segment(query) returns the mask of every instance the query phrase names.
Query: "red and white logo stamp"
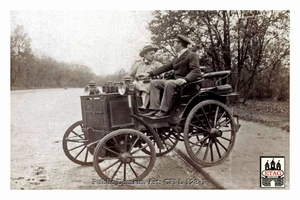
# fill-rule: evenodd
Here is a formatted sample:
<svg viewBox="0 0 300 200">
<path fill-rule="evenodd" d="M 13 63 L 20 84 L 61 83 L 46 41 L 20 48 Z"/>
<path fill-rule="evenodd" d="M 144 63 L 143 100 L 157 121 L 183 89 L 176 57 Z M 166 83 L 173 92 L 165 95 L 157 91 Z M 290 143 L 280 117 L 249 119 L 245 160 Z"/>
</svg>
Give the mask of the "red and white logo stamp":
<svg viewBox="0 0 300 200">
<path fill-rule="evenodd" d="M 284 187 L 285 178 L 284 173 L 284 161 L 285 157 L 283 156 L 261 156 L 260 159 L 260 185 L 262 187 Z"/>
</svg>

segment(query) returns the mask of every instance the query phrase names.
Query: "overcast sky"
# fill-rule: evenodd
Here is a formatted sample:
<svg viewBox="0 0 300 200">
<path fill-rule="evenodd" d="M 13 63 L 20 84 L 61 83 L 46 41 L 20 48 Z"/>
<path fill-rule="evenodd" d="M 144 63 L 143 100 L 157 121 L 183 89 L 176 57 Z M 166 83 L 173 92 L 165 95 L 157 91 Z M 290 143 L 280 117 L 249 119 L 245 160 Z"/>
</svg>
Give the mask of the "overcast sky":
<svg viewBox="0 0 300 200">
<path fill-rule="evenodd" d="M 49 11 L 11 11 L 11 31 L 18 24 L 23 25 L 25 30 L 28 34 L 32 41 L 31 45 L 33 50 L 36 55 L 45 55 L 50 56 L 59 61 L 69 62 L 83 64 L 91 68 L 96 75 L 112 73 L 118 71 L 120 68 L 129 69 L 134 61 L 139 58 L 138 54 L 143 47 L 151 42 L 150 37 L 150 32 L 146 27 L 153 17 L 149 11 L 142 10 L 136 11 L 123 10 L 119 11 L 110 11 L 106 10 L 100 11 Z"/>
</svg>

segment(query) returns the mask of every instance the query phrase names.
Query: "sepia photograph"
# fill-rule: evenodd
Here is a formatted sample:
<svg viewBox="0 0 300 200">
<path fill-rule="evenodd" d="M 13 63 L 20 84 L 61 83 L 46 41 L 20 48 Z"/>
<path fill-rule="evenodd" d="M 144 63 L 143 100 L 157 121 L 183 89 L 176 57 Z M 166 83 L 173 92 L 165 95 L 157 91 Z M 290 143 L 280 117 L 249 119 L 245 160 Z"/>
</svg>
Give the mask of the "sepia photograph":
<svg viewBox="0 0 300 200">
<path fill-rule="evenodd" d="M 161 9 L 97 10 L 75 10 L 9 9 L 10 46 L 9 51 L 9 130 L 10 140 L 9 191 L 31 190 L 150 190 L 209 191 L 230 190 L 289 191 L 296 186 L 291 184 L 291 147 L 290 126 L 291 74 L 290 43 L 291 9 L 204 9 L 197 5 L 194 9 Z"/>
</svg>

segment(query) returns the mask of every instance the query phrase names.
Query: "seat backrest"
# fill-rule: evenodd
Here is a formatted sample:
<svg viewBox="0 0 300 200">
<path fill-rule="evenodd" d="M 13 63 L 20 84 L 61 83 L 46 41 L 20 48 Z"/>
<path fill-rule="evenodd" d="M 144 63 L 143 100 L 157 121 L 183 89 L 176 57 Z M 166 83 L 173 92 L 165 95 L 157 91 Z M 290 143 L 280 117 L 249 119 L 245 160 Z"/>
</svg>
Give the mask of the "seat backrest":
<svg viewBox="0 0 300 200">
<path fill-rule="evenodd" d="M 206 87 L 214 87 L 226 84 L 227 82 L 227 78 L 231 73 L 231 71 L 229 70 L 225 70 L 223 71 L 211 72 L 203 74 L 203 80 L 204 78 L 203 85 L 201 86 Z"/>
<path fill-rule="evenodd" d="M 197 80 L 184 85 L 183 86 L 179 88 L 180 92 L 181 97 L 183 95 L 185 95 L 190 94 L 195 92 L 199 90 L 200 90 L 201 86 L 201 82 L 204 80 L 201 78 L 197 79 Z"/>
<path fill-rule="evenodd" d="M 220 90 L 217 87 L 219 82 L 220 84 L 218 85 L 224 85 L 220 81 L 226 78 L 231 74 L 231 70 L 226 70 L 224 71 L 212 72 L 206 73 L 202 73 L 200 77 L 195 81 L 187 83 L 182 86 L 178 87 L 177 90 L 173 96 L 173 99 L 172 104 L 174 104 L 172 107 L 176 108 L 180 103 L 187 101 L 197 94 L 203 86 L 204 82 L 208 79 L 212 79 L 212 83 L 207 87 L 210 87 L 217 90 L 218 91 L 226 92 L 231 90 L 228 89 L 230 87 L 221 87 Z"/>
<path fill-rule="evenodd" d="M 171 113 L 172 112 L 181 104 L 185 104 L 199 91 L 201 87 L 201 83 L 203 80 L 204 79 L 200 78 L 198 80 L 191 82 L 182 86 L 179 86 L 176 90 L 172 98 L 170 109 Z"/>
</svg>

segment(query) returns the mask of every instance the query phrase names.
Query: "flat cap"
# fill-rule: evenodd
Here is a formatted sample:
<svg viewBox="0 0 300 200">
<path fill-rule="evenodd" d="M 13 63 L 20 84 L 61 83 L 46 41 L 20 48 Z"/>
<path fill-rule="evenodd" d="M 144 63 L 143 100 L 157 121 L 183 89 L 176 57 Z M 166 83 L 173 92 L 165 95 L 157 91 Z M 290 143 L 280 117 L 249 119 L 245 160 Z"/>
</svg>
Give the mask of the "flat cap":
<svg viewBox="0 0 300 200">
<path fill-rule="evenodd" d="M 185 36 L 179 34 L 175 37 L 178 39 L 183 42 L 188 44 L 192 44 L 192 41 L 188 38 Z"/>
</svg>

